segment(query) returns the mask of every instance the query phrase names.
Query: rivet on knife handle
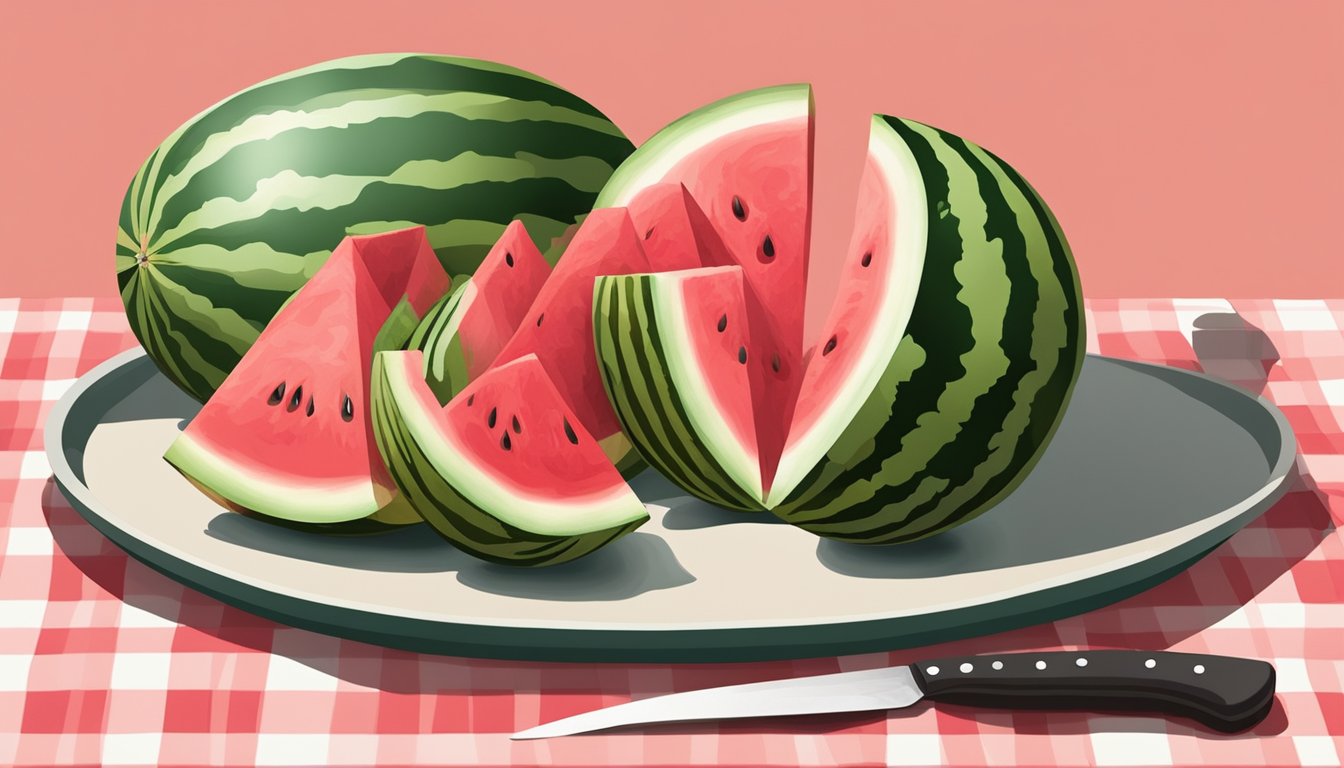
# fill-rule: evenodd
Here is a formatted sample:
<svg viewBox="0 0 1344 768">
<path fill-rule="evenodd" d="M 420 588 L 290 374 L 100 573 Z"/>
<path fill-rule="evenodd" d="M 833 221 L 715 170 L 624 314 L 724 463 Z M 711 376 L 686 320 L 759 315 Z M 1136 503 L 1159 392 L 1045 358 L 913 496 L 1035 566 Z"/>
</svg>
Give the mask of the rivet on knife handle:
<svg viewBox="0 0 1344 768">
<path fill-rule="evenodd" d="M 1211 728 L 1226 732 L 1245 730 L 1263 719 L 1273 705 L 1275 669 L 1264 661 L 1183 653 L 1119 650 L 1093 651 L 985 655 L 921 662 L 912 666 L 917 682 L 931 700 L 981 707 L 993 707 L 1161 713 L 1190 717 Z"/>
</svg>

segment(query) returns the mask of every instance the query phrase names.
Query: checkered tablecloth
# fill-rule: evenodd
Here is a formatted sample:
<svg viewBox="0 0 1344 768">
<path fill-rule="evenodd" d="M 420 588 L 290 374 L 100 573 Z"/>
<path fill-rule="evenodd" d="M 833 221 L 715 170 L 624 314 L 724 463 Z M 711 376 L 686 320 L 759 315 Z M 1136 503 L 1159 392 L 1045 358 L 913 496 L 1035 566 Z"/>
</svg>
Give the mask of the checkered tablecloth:
<svg viewBox="0 0 1344 768">
<path fill-rule="evenodd" d="M 43 450 L 43 423 L 54 401 L 87 369 L 134 343 L 116 299 L 0 300 L 0 707 L 0 765 L 341 765 L 724 764 L 734 765 L 933 764 L 980 765 L 1339 765 L 1344 752 L 1344 545 L 1337 530 L 1344 512 L 1344 301 L 1104 300 L 1089 303 L 1089 350 L 1206 371 L 1267 395 L 1288 415 L 1300 442 L 1299 477 L 1287 498 L 1187 572 L 1134 598 L 1081 616 L 998 635 L 893 653 L 776 663 L 721 665 L 584 665 L 484 661 L 395 651 L 292 629 L 219 604 L 130 559 L 79 518 L 55 488 Z M 672 727 L 538 742 L 510 742 L 506 734 L 554 718 L 629 699 L 712 685 L 866 667 L 960 653 L 1088 647 L 1164 648 L 1265 658 L 1278 668 L 1278 703 L 1268 719 L 1248 735 L 1218 736 L 1174 720 L 1064 713 L 992 712 L 923 704 L 902 712 Z"/>
</svg>

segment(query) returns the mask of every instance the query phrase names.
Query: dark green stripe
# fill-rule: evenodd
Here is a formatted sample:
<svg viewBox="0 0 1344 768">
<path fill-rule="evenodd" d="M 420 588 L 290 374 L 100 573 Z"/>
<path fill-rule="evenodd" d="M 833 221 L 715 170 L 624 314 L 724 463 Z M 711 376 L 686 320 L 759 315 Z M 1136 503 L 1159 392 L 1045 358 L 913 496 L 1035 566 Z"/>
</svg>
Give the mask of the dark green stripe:
<svg viewBox="0 0 1344 768">
<path fill-rule="evenodd" d="M 443 190 L 431 190 L 420 187 L 376 182 L 366 187 L 354 202 L 334 209 L 289 209 L 273 210 L 253 219 L 188 232 L 166 249 L 165 254 L 194 245 L 209 244 L 232 250 L 252 242 L 265 242 L 276 251 L 298 255 L 332 250 L 345 236 L 347 226 L 356 221 L 414 221 L 429 226 L 460 219 L 480 220 L 508 224 L 518 213 L 532 213 L 559 220 L 572 218 L 576 210 L 586 209 L 596 196 L 576 190 L 558 179 L 545 178 L 498 182 L 481 182 Z"/>
<path fill-rule="evenodd" d="M 465 91 L 499 95 L 525 101 L 539 101 L 598 117 L 604 116 L 588 103 L 558 87 L 527 76 L 484 71 L 466 66 L 451 58 L 411 57 L 388 64 L 358 69 L 332 69 L 289 76 L 242 91 L 214 106 L 186 129 L 167 154 L 158 178 L 147 180 L 147 187 L 152 183 L 157 188 L 168 176 L 178 173 L 211 135 L 229 130 L 252 116 L 299 108 L 308 99 L 340 92 L 382 89 L 429 93 Z"/>
<path fill-rule="evenodd" d="M 227 307 L 253 326 L 258 335 L 280 308 L 304 283 L 304 276 L 274 272 L 275 288 L 267 288 L 256 285 L 242 285 L 229 272 L 198 269 L 192 266 L 156 261 L 155 269 L 174 282 L 186 293 L 207 297 L 214 306 Z"/>
<path fill-rule="evenodd" d="M 704 454 L 686 417 L 684 406 L 671 383 L 670 375 L 662 356 L 661 335 L 652 299 L 652 280 L 647 277 L 630 277 L 622 280 L 618 290 L 619 298 L 613 314 L 613 327 L 620 335 L 617 349 L 627 381 L 632 382 L 637 394 L 631 408 L 637 417 L 651 418 L 645 431 L 648 452 L 657 454 L 667 473 L 679 478 L 684 488 L 698 497 L 723 506 L 733 506 L 733 495 L 718 481 L 717 470 Z M 664 381 L 668 391 L 665 396 L 656 388 L 659 381 Z M 624 365 L 627 361 L 634 364 L 635 371 Z"/>
<path fill-rule="evenodd" d="M 1000 240 L 1010 288 L 1005 318 L 1027 319 L 1026 327 L 1003 326 L 999 343 L 1009 362 L 1004 375 L 986 383 L 987 387 L 977 396 L 970 414 L 957 433 L 927 465 L 925 475 L 947 480 L 947 487 L 919 505 L 905 509 L 902 516 L 880 525 L 883 517 L 864 521 L 865 514 L 884 503 L 898 502 L 912 493 L 924 477 L 916 478 L 900 487 L 881 489 L 871 505 L 862 505 L 830 518 L 819 530 L 860 537 L 866 541 L 902 541 L 918 538 L 933 529 L 944 527 L 955 519 L 979 511 L 971 504 L 949 509 L 943 504 L 948 494 L 964 488 L 989 455 L 989 445 L 1016 406 L 1014 398 L 1024 376 L 1038 366 L 1032 355 L 1032 330 L 1029 323 L 1039 299 L 1039 287 L 1031 274 L 1030 256 L 1012 208 L 990 171 L 968 150 L 960 138 L 939 132 L 940 138 L 962 158 L 975 174 L 979 194 L 989 212 L 984 228 L 987 241 Z M 987 487 L 997 490 L 1017 470 L 1016 462 L 1002 473 L 984 479 Z M 850 523 L 861 522 L 873 527 L 855 526 Z"/>
<path fill-rule="evenodd" d="M 656 312 L 653 300 L 653 282 L 651 277 L 639 277 L 631 286 L 632 294 L 638 289 L 637 296 L 632 296 L 627 308 L 633 319 L 638 317 L 634 299 L 639 298 L 646 319 L 655 326 L 647 344 L 640 339 L 632 339 L 632 348 L 648 387 L 656 387 L 656 382 L 666 382 L 668 393 L 664 408 L 655 408 L 672 440 L 668 447 L 678 461 L 685 467 L 690 479 L 699 479 L 710 494 L 701 498 L 725 506 L 754 509 L 752 502 L 720 467 L 711 455 L 691 422 L 686 404 L 673 384 L 661 336 L 656 329 Z"/>
<path fill-rule="evenodd" d="M 1054 275 L 1063 290 L 1066 306 L 1063 316 L 1067 344 L 1058 350 L 1060 356 L 1046 383 L 1036 392 L 1030 422 L 1015 445 L 1014 466 L 1004 473 L 1017 478 L 1010 486 L 1001 488 L 987 487 L 967 503 L 966 507 L 975 509 L 994 501 L 996 496 L 1005 495 L 1019 484 L 1039 459 L 1062 419 L 1085 357 L 1085 321 L 1077 272 L 1057 223 L 1039 196 L 1017 172 L 992 153 L 992 158 L 1022 192 L 1033 212 L 1040 221 L 1047 242 Z"/>
<path fill-rule="evenodd" d="M 176 227 L 184 217 L 214 198 L 245 199 L 255 193 L 257 181 L 287 171 L 314 177 L 334 175 L 386 176 L 411 160 L 447 161 L 468 151 L 487 157 L 512 158 L 519 152 L 558 159 L 591 155 L 604 161 L 613 169 L 632 151 L 627 140 L 570 124 L 548 123 L 541 129 L 536 122 L 468 119 L 450 112 L 426 112 L 409 118 L 389 117 L 342 127 L 295 128 L 269 139 L 241 144 L 193 176 L 187 186 L 165 203 L 156 235 Z"/>
<path fill-rule="evenodd" d="M 408 430 L 402 427 L 405 418 L 424 418 L 420 415 L 404 413 L 390 395 L 386 370 L 380 366 L 373 395 L 375 436 L 394 480 L 412 505 L 436 531 L 456 547 L 487 561 L 512 565 L 542 565 L 560 563 L 586 554 L 642 523 L 575 536 L 554 536 L 531 533 L 496 518 L 458 493 L 446 479 L 433 472 L 427 457 Z"/>
<path fill-rule="evenodd" d="M 375 403 L 379 403 L 379 411 L 375 418 L 375 425 L 379 425 L 387 448 L 380 448 L 394 481 L 415 510 L 438 531 L 460 546 L 469 541 L 481 546 L 508 544 L 507 527 L 490 517 L 482 520 L 492 522 L 500 531 L 483 528 L 466 513 L 478 513 L 478 508 L 460 495 L 438 473 L 421 470 L 432 468 L 425 453 L 404 425 L 407 418 L 424 418 L 418 414 L 407 414 L 389 393 L 386 369 L 381 372 Z"/>
<path fill-rule="evenodd" d="M 139 280 L 141 288 L 139 300 L 146 310 L 146 336 L 156 341 L 146 346 L 146 350 L 159 349 L 159 356 L 151 355 L 162 372 L 191 395 L 204 402 L 221 383 L 240 357 L 236 352 L 192 326 L 185 327 L 181 319 L 171 314 L 161 294 L 162 289 L 146 271 L 142 269 Z M 227 368 L 205 371 L 199 371 L 181 362 L 185 359 L 180 350 L 181 342 L 173 331 L 192 338 L 192 347 L 207 360 L 229 361 Z M 220 354 L 222 349 L 227 351 L 227 357 L 212 357 L 211 354 Z"/>
<path fill-rule="evenodd" d="M 641 276 L 603 279 L 608 296 L 602 302 L 607 308 L 606 329 L 610 339 L 599 342 L 599 348 L 610 355 L 614 368 L 608 367 L 604 374 L 614 380 L 607 390 L 613 392 L 618 414 L 629 427 L 627 432 L 641 454 L 660 470 L 693 495 L 720 506 L 750 509 L 754 508 L 734 482 L 722 472 L 700 443 L 682 401 L 670 386 L 670 378 L 661 355 L 660 335 L 652 299 L 652 278 Z M 656 381 L 669 382 L 666 396 L 656 388 Z M 626 397 L 628 392 L 641 393 L 632 400 Z M 641 306 L 644 312 L 642 326 L 639 313 Z M 599 318 L 595 318 L 595 328 L 600 327 Z"/>
<path fill-rule="evenodd" d="M 820 483 L 829 460 L 824 460 L 813 469 L 779 510 L 786 519 L 800 522 L 829 515 L 816 513 L 836 503 L 855 480 L 877 476 L 885 462 L 897 454 L 905 437 L 915 429 L 924 413 L 938 411 L 938 401 L 949 384 L 967 374 L 959 358 L 975 345 L 969 309 L 954 299 L 962 286 L 954 271 L 964 248 L 958 229 L 961 221 L 947 207 L 951 180 L 929 141 L 897 120 L 887 121 L 909 147 L 919 166 L 928 198 L 928 240 L 923 274 L 906 334 L 895 357 L 910 355 L 912 346 L 924 349 L 926 360 L 899 389 L 900 409 L 882 402 L 884 418 L 852 424 L 851 429 L 872 429 L 872 441 L 858 441 L 877 447 L 863 459 L 835 469 L 848 477 L 847 481 Z M 913 473 L 911 484 L 885 492 L 886 497 L 899 499 L 924 477 L 922 472 Z"/>
</svg>

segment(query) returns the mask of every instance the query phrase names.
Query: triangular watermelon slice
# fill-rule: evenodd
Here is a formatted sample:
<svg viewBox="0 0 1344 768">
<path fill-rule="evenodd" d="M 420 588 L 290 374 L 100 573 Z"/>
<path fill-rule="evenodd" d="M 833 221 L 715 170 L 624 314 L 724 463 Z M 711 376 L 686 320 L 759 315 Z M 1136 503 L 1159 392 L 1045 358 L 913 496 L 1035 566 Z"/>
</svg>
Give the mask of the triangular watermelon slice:
<svg viewBox="0 0 1344 768">
<path fill-rule="evenodd" d="M 572 408 L 583 427 L 596 438 L 614 464 L 628 476 L 642 465 L 605 396 L 592 341 L 593 326 L 592 305 L 594 279 L 601 275 L 626 274 L 648 270 L 648 260 L 630 217 L 624 209 L 595 210 L 584 221 L 515 333 L 495 360 L 497 366 L 528 355 L 536 355 L 566 403 Z"/>
<path fill-rule="evenodd" d="M 390 469 L 411 504 L 443 536 L 463 550 L 487 560 L 516 565 L 553 565 L 580 557 L 640 526 L 649 515 L 557 388 L 536 355 L 526 355 L 492 368 L 462 391 L 447 407 L 441 408 L 422 376 L 419 350 L 378 354 L 373 378 L 376 437 Z"/>
<path fill-rule="evenodd" d="M 392 505 L 397 491 L 376 449 L 369 417 L 369 376 L 373 354 L 381 348 L 400 348 L 418 319 L 446 290 L 449 282 L 420 226 L 383 234 L 346 238 L 307 284 L 278 312 L 233 371 L 165 453 L 165 459 L 199 487 L 230 508 L 301 523 L 332 524 L 369 518 L 386 523 L 417 522 L 418 518 L 405 505 Z"/>
</svg>

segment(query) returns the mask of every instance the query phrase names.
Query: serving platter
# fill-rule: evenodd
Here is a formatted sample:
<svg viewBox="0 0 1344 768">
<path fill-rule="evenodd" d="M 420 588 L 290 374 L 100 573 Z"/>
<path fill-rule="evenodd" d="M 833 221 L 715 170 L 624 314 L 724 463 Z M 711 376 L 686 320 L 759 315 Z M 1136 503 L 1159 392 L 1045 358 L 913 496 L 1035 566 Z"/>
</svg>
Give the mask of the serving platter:
<svg viewBox="0 0 1344 768">
<path fill-rule="evenodd" d="M 422 524 L 379 536 L 337 537 L 292 530 L 226 511 L 200 493 L 160 457 L 199 405 L 174 388 L 139 349 L 116 356 L 81 378 L 56 405 L 47 423 L 46 444 L 56 483 L 86 520 L 128 553 L 170 577 L 232 605 L 297 627 L 416 651 L 498 658 L 627 662 L 700 662 L 792 658 L 893 649 L 993 632 L 1080 613 L 1137 593 L 1183 570 L 1268 508 L 1285 492 L 1296 444 L 1285 417 L 1272 404 L 1201 374 L 1089 355 L 1058 433 L 1030 477 L 999 505 L 971 523 L 917 543 L 870 548 L 821 540 L 770 516 L 721 510 L 686 496 L 650 470 L 632 483 L 653 517 L 642 529 L 581 560 L 548 569 L 520 569 L 480 562 L 454 549 Z"/>
</svg>

